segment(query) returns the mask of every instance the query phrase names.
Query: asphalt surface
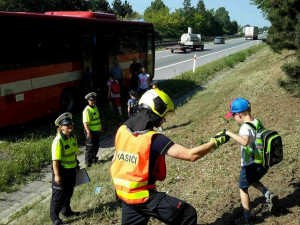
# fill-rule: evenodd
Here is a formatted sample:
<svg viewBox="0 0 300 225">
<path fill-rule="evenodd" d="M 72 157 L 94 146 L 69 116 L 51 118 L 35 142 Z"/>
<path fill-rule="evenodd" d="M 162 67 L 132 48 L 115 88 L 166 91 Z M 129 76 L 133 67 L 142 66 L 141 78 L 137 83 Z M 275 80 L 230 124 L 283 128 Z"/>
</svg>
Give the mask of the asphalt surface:
<svg viewBox="0 0 300 225">
<path fill-rule="evenodd" d="M 225 44 L 216 44 L 210 43 L 204 45 L 204 50 L 190 51 L 186 53 L 179 51 L 172 53 L 168 50 L 156 52 L 155 57 L 155 71 L 154 80 L 158 80 L 161 81 L 169 79 L 173 77 L 181 74 L 185 72 L 193 69 L 194 55 L 196 55 L 196 67 L 198 67 L 221 58 L 240 51 L 248 48 L 261 42 L 261 40 L 246 40 L 243 38 L 239 38 L 235 39 L 227 40 L 226 39 Z"/>
</svg>

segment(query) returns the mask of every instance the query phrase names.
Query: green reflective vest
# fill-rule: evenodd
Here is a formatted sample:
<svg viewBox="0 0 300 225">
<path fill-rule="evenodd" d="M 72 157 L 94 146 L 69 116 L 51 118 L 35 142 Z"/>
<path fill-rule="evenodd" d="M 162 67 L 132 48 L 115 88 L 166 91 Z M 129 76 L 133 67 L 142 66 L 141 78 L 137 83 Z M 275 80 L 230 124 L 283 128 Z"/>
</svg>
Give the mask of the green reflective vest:
<svg viewBox="0 0 300 225">
<path fill-rule="evenodd" d="M 99 112 L 96 106 L 94 107 L 93 108 L 88 105 L 84 110 L 83 113 L 83 122 L 85 122 L 87 123 L 90 130 L 93 131 L 97 131 L 101 130 L 101 123 L 99 115 Z"/>
<path fill-rule="evenodd" d="M 67 169 L 75 168 L 77 166 L 76 155 L 79 154 L 79 149 L 77 144 L 77 140 L 74 136 L 70 136 L 70 138 L 66 138 L 66 136 L 62 133 L 58 135 L 57 135 L 52 144 L 52 160 L 59 160 L 61 164 L 61 166 Z"/>
</svg>

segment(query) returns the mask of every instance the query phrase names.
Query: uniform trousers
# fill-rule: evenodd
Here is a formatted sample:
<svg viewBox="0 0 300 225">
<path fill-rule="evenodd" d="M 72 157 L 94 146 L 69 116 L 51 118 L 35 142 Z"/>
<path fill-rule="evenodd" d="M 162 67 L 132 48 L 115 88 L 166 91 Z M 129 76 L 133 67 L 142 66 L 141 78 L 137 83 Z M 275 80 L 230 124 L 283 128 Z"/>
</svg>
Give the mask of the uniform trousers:
<svg viewBox="0 0 300 225">
<path fill-rule="evenodd" d="M 99 131 L 91 131 L 91 135 L 92 137 L 91 139 L 87 139 L 86 137 L 86 146 L 85 161 L 87 165 L 91 165 L 93 161 L 93 160 L 97 160 L 97 156 L 99 149 L 99 143 L 100 139 L 99 136 Z M 87 134 L 86 131 L 84 131 L 86 136 L 87 138 Z"/>
<path fill-rule="evenodd" d="M 52 221 L 53 222 L 59 220 L 60 220 L 59 215 L 60 212 L 64 215 L 71 213 L 70 200 L 73 194 L 76 178 L 76 170 L 75 168 L 71 169 L 66 169 L 60 166 L 59 171 L 62 182 L 61 184 L 57 184 L 54 179 L 54 172 L 52 175 L 52 197 L 50 205 L 50 217 Z"/>
<path fill-rule="evenodd" d="M 161 221 L 167 224 L 180 225 L 197 225 L 197 214 L 195 208 L 191 205 L 181 200 L 171 196 L 167 195 L 166 193 L 154 191 L 150 191 L 149 194 L 150 194 L 149 199 L 147 202 L 140 204 L 128 204 L 122 201 L 122 225 L 146 225 L 148 222 L 151 216 L 156 218 Z"/>
</svg>

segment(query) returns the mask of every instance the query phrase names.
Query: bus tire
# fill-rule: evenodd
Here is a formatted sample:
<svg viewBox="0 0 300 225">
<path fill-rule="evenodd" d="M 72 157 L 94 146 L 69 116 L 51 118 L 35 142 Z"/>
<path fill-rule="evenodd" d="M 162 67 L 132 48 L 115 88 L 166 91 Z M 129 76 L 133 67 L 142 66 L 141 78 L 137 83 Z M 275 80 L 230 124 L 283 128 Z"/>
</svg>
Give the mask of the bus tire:
<svg viewBox="0 0 300 225">
<path fill-rule="evenodd" d="M 67 112 L 74 111 L 76 107 L 76 92 L 70 89 L 66 89 L 62 94 L 60 100 L 60 111 L 63 112 Z"/>
</svg>

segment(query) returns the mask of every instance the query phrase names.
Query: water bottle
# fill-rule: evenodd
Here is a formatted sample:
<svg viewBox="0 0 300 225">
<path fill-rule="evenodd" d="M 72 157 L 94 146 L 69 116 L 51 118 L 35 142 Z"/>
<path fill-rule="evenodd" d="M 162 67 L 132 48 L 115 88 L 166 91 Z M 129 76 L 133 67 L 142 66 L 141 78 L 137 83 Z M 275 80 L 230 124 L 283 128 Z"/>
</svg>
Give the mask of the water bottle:
<svg viewBox="0 0 300 225">
<path fill-rule="evenodd" d="M 264 152 L 263 151 L 263 141 L 261 135 L 261 133 L 257 133 L 255 143 L 255 157 L 254 161 L 257 163 L 263 163 Z"/>
<path fill-rule="evenodd" d="M 100 187 L 95 187 L 94 189 L 94 193 L 97 194 L 99 194 L 101 192 L 102 188 Z"/>
</svg>

